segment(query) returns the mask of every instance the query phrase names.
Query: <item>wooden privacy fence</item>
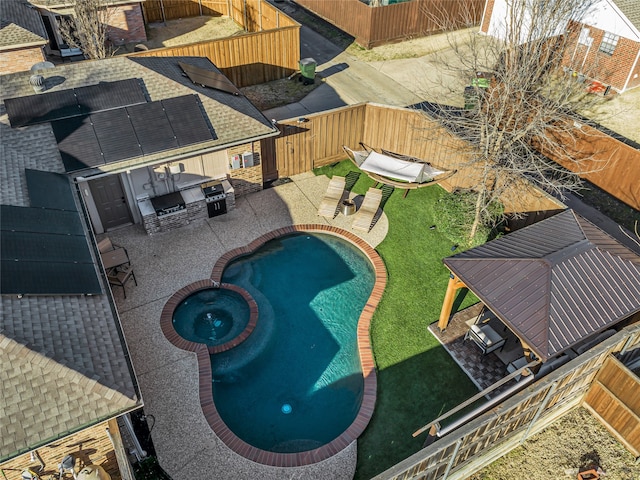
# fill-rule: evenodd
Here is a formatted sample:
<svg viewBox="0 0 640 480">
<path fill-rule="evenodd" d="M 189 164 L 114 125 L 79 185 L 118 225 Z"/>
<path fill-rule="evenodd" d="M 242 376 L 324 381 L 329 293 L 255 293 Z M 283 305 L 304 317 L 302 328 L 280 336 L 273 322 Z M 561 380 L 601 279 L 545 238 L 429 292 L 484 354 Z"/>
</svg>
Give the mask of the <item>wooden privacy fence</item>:
<svg viewBox="0 0 640 480">
<path fill-rule="evenodd" d="M 211 15 L 215 12 L 220 15 L 228 15 L 250 33 L 213 40 L 172 47 L 168 47 L 129 54 L 131 56 L 199 56 L 209 58 L 238 88 L 267 82 L 283 78 L 297 70 L 300 53 L 300 25 L 296 22 L 263 0 L 202 0 L 203 14 Z M 164 10 L 164 18 L 170 19 L 167 12 L 174 16 L 184 12 L 190 14 L 185 16 L 199 15 L 200 5 L 198 1 L 186 0 L 149 0 L 143 3 L 147 22 Z M 173 4 L 173 9 L 167 8 Z"/>
<path fill-rule="evenodd" d="M 580 404 L 593 384 L 605 362 L 613 354 L 622 353 L 635 348 L 640 348 L 640 323 L 624 329 L 592 349 L 547 375 L 501 403 L 496 407 L 471 421 L 374 478 L 378 480 L 386 479 L 401 480 L 418 478 L 422 480 L 462 480 L 521 444 L 532 435 L 540 431 Z"/>
<path fill-rule="evenodd" d="M 416 0 L 385 6 L 371 7 L 359 0 L 295 0 L 298 4 L 331 23 L 355 38 L 356 42 L 365 48 L 369 48 L 393 42 L 440 32 L 446 27 L 462 28 L 479 25 L 486 0 Z"/>
<path fill-rule="evenodd" d="M 585 398 L 585 405 L 609 430 L 622 443 L 637 457 L 640 457 L 640 379 L 621 362 L 613 357 L 608 357 L 605 362 Z"/>
<path fill-rule="evenodd" d="M 640 150 L 618 140 L 588 125 L 583 124 L 576 138 L 563 137 L 558 134 L 556 141 L 562 143 L 565 150 L 562 154 L 541 149 L 541 152 L 569 170 L 574 172 L 633 208 L 640 210 Z M 577 164 L 572 159 L 581 160 Z"/>
<path fill-rule="evenodd" d="M 170 20 L 206 15 L 207 16 L 226 16 L 231 18 L 248 32 L 257 32 L 271 29 L 300 25 L 278 9 L 263 0 L 147 0 L 142 3 L 143 12 L 146 23 L 163 22 Z"/>
<path fill-rule="evenodd" d="M 271 155 L 279 176 L 284 177 L 306 172 L 318 167 L 347 158 L 342 146 L 358 149 L 360 143 L 424 159 L 444 168 L 458 170 L 456 174 L 440 183 L 448 191 L 477 185 L 479 174 L 477 167 L 467 165 L 470 149 L 468 145 L 421 111 L 366 103 L 344 107 L 307 116 L 304 122 L 289 120 L 279 122 L 280 136 L 262 141 L 263 159 L 266 151 Z M 540 212 L 566 208 L 562 204 L 523 180 L 512 184 L 503 199 L 506 213 Z"/>
<path fill-rule="evenodd" d="M 142 4 L 143 13 L 146 23 L 164 22 L 170 20 L 204 15 L 211 16 L 230 16 L 230 5 L 228 0 L 145 0 Z"/>
</svg>

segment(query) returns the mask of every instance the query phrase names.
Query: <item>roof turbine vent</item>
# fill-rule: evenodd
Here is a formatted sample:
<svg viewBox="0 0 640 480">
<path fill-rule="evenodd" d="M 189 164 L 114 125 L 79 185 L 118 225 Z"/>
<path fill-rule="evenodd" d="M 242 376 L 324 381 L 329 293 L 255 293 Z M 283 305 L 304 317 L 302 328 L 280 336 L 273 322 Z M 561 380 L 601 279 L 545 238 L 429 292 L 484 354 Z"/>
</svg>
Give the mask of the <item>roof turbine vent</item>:
<svg viewBox="0 0 640 480">
<path fill-rule="evenodd" d="M 29 79 L 29 83 L 33 88 L 36 93 L 40 93 L 44 91 L 45 88 L 44 83 L 45 78 L 41 75 L 31 75 Z"/>
</svg>

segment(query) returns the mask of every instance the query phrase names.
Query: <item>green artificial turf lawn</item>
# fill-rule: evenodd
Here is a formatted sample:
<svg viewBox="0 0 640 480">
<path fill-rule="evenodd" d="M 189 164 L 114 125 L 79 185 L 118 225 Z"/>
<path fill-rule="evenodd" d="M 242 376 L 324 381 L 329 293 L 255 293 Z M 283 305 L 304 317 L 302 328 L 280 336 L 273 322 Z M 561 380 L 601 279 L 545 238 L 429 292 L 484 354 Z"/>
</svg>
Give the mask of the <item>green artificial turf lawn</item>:
<svg viewBox="0 0 640 480">
<path fill-rule="evenodd" d="M 358 440 L 358 460 L 355 478 L 359 480 L 369 479 L 408 457 L 422 448 L 426 434 L 413 438 L 412 433 L 441 414 L 453 408 L 479 391 L 427 329 L 428 325 L 438 320 L 450 273 L 442 262 L 442 258 L 452 255 L 452 244 L 437 229 L 432 230 L 434 205 L 445 192 L 441 187 L 435 185 L 411 191 L 405 199 L 401 190 L 395 190 L 387 200 L 383 199 L 383 209 L 389 220 L 389 232 L 377 249 L 387 268 L 388 282 L 382 299 L 373 318 L 370 332 L 377 369 L 377 398 L 375 412 L 368 427 Z M 345 175 L 359 171 L 349 160 L 314 170 L 317 175 Z M 375 183 L 362 172 L 352 189 L 353 193 L 362 194 Z M 460 309 L 477 302 L 477 298 L 469 293 L 461 304 Z"/>
</svg>

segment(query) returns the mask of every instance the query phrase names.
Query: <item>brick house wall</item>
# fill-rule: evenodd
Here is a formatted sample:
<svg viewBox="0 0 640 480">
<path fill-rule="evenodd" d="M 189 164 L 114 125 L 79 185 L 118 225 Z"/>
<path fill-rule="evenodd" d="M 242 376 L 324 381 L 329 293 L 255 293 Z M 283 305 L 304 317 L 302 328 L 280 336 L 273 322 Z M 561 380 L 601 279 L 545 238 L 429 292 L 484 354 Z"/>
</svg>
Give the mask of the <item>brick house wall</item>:
<svg viewBox="0 0 640 480">
<path fill-rule="evenodd" d="M 5 50 L 0 52 L 0 72 L 4 74 L 27 71 L 36 63 L 44 61 L 45 57 L 43 53 L 42 47 L 38 46 L 22 48 L 17 49 Z"/>
<path fill-rule="evenodd" d="M 240 145 L 228 149 L 228 153 L 230 157 L 235 154 L 241 155 L 246 152 L 252 152 L 253 156 L 254 166 L 248 168 L 232 169 L 229 174 L 230 178 L 230 182 L 234 188 L 236 197 L 239 196 L 259 191 L 263 189 L 263 178 L 261 160 L 261 143 L 258 141 Z"/>
<path fill-rule="evenodd" d="M 640 58 L 639 58 L 636 64 L 634 69 L 631 74 L 631 77 L 627 86 L 627 90 L 640 86 Z M 640 44 L 637 44 L 638 49 L 640 52 Z"/>
<path fill-rule="evenodd" d="M 141 7 L 139 3 L 125 5 L 120 5 L 109 8 L 109 38 L 114 45 L 122 45 L 127 43 L 142 42 L 147 40 L 144 23 L 144 19 Z"/>
<path fill-rule="evenodd" d="M 493 11 L 495 0 L 487 0 L 480 28 L 480 32 L 486 34 L 488 33 L 489 27 L 490 22 Z"/>
<path fill-rule="evenodd" d="M 569 67 L 577 65 L 574 69 L 583 74 L 589 79 L 597 80 L 619 91 L 623 91 L 628 77 L 640 50 L 640 43 L 620 36 L 614 51 L 611 55 L 600 51 L 600 47 L 605 33 L 604 31 L 585 24 L 574 23 L 570 27 L 570 36 L 563 60 L 563 65 Z M 589 36 L 594 39 L 591 47 L 577 43 L 580 32 L 583 27 L 589 29 Z M 640 79 L 636 77 L 626 89 L 640 84 Z M 639 74 L 640 67 L 636 66 L 635 74 Z M 584 63 L 584 67 L 578 68 Z"/>
</svg>

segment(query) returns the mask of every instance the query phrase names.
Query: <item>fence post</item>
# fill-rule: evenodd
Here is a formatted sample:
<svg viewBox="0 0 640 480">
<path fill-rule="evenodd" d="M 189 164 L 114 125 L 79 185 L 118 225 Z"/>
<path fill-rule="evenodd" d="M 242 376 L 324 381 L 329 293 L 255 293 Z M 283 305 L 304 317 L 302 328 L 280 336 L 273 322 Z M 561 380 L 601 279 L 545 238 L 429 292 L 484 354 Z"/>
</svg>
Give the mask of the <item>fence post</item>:
<svg viewBox="0 0 640 480">
<path fill-rule="evenodd" d="M 458 453 L 463 441 L 463 438 L 460 438 L 456 443 L 454 450 L 451 456 L 451 458 L 447 465 L 447 467 L 443 475 L 442 480 L 446 480 L 452 468 L 454 460 L 456 459 Z"/>
<path fill-rule="evenodd" d="M 276 28 L 280 28 L 279 22 L 280 18 L 279 11 L 277 11 L 276 14 Z"/>
<path fill-rule="evenodd" d="M 543 411 L 546 407 L 557 387 L 558 382 L 554 382 L 549 389 L 542 402 L 535 414 L 534 417 L 527 428 L 520 441 L 520 445 L 524 444 L 532 427 L 538 420 Z"/>
<path fill-rule="evenodd" d="M 259 30 L 260 32 L 263 31 L 262 20 L 262 8 L 263 0 L 258 0 L 259 12 Z"/>
<path fill-rule="evenodd" d="M 246 0 L 243 0 L 243 7 L 244 25 L 244 30 L 247 31 L 248 31 L 247 21 L 247 4 Z"/>
</svg>

